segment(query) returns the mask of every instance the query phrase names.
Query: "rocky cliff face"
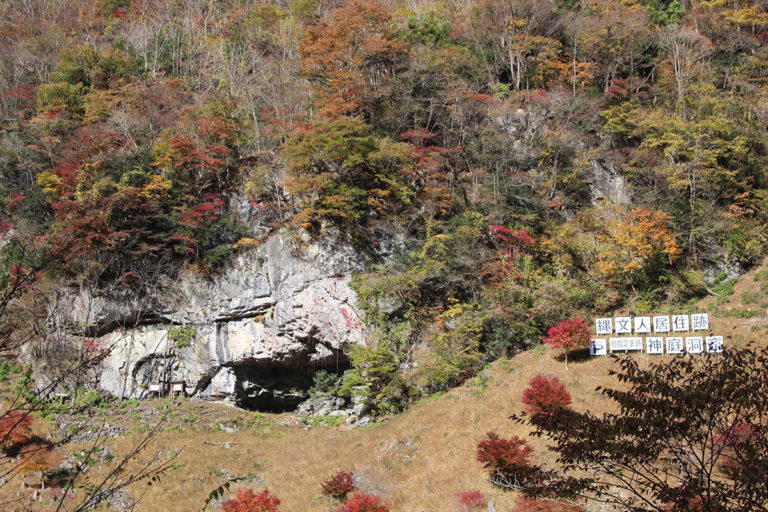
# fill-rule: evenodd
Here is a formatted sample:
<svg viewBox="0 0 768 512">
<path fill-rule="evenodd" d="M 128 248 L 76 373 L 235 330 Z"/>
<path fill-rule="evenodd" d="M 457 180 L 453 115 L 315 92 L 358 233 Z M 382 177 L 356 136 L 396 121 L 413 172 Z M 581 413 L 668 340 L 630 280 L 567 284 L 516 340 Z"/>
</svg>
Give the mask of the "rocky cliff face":
<svg viewBox="0 0 768 512">
<path fill-rule="evenodd" d="M 211 278 L 190 275 L 163 287 L 163 291 L 140 307 L 114 297 L 94 298 L 81 294 L 74 298 L 72 311 L 77 324 L 86 325 L 99 345 L 111 349 L 99 370 L 99 386 L 110 393 L 127 397 L 143 397 L 149 393 L 150 384 L 183 381 L 188 392 L 204 397 L 234 400 L 242 406 L 264 409 L 284 409 L 293 407 L 306 398 L 313 374 L 317 369 L 342 370 L 348 366 L 346 352 L 350 344 L 366 343 L 366 333 L 349 280 L 352 272 L 362 269 L 365 261 L 358 251 L 330 237 L 308 245 L 299 252 L 291 235 L 280 232 L 271 236 L 258 248 L 239 254 L 225 270 Z M 137 325 L 134 318 L 142 324 L 134 329 L 121 329 L 121 325 Z"/>
</svg>

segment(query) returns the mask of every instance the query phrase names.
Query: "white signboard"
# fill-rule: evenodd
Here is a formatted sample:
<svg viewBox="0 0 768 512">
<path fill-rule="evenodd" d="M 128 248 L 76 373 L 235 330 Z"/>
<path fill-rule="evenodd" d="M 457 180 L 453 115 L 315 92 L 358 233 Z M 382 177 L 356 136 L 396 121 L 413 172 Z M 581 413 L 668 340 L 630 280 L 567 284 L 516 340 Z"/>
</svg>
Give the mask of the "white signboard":
<svg viewBox="0 0 768 512">
<path fill-rule="evenodd" d="M 653 319 L 654 328 L 653 329 L 656 334 L 661 332 L 665 333 L 670 332 L 670 327 L 669 316 L 654 316 Z"/>
<path fill-rule="evenodd" d="M 692 330 L 709 330 L 708 313 L 702 313 L 700 314 L 692 314 L 691 317 Z"/>
<path fill-rule="evenodd" d="M 706 345 L 708 353 L 722 353 L 724 346 L 723 340 L 723 336 L 710 336 L 706 338 Z"/>
<path fill-rule="evenodd" d="M 592 339 L 590 345 L 590 352 L 592 356 L 603 355 L 607 355 L 606 339 Z"/>
<path fill-rule="evenodd" d="M 699 354 L 704 352 L 704 345 L 703 338 L 699 336 L 694 337 L 686 337 L 686 351 L 691 354 Z"/>
<path fill-rule="evenodd" d="M 683 337 L 666 337 L 667 347 L 667 354 L 682 354 L 684 349 L 683 344 Z"/>
<path fill-rule="evenodd" d="M 649 333 L 651 332 L 651 317 L 634 317 L 634 331 L 636 334 Z"/>
<path fill-rule="evenodd" d="M 632 317 L 617 317 L 615 320 L 615 334 L 632 334 Z"/>
<path fill-rule="evenodd" d="M 664 341 L 663 337 L 646 337 L 646 352 L 649 354 L 664 354 Z"/>
<path fill-rule="evenodd" d="M 603 334 L 613 334 L 612 322 L 612 318 L 600 318 L 596 320 L 596 334 L 600 335 Z"/>
<path fill-rule="evenodd" d="M 723 349 L 723 336 L 687 336 L 677 335 L 664 337 L 655 335 L 644 338 L 636 337 L 595 338 L 590 341 L 590 355 L 607 355 L 608 351 L 645 351 L 649 354 L 664 354 L 666 344 L 666 354 L 682 354 L 686 352 L 693 354 L 707 353 L 721 353 Z M 688 315 L 635 316 L 599 318 L 595 319 L 595 331 L 598 336 L 613 334 L 621 335 L 686 333 L 692 331 L 709 330 L 709 320 L 707 312 Z"/>
<path fill-rule="evenodd" d="M 684 332 L 689 331 L 689 319 L 688 315 L 672 315 L 672 325 L 673 331 L 678 332 Z"/>
<path fill-rule="evenodd" d="M 637 350 L 642 351 L 643 349 L 643 339 L 640 337 L 627 337 L 625 338 L 610 338 L 610 351 L 633 351 Z"/>
</svg>

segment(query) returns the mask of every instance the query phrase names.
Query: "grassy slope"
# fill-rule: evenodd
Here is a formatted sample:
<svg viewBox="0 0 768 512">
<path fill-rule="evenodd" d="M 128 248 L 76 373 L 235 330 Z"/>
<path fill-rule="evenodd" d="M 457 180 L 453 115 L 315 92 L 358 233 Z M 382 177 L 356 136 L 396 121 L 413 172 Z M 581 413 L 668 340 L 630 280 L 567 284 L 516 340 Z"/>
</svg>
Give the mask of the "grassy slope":
<svg viewBox="0 0 768 512">
<path fill-rule="evenodd" d="M 350 430 L 343 427 L 302 426 L 298 417 L 290 415 L 255 415 L 219 404 L 210 404 L 188 400 L 169 405 L 170 400 L 150 400 L 118 411 L 104 410 L 107 421 L 124 426 L 132 433 L 107 442 L 115 456 L 125 452 L 141 435 L 139 425 L 146 419 L 155 420 L 165 408 L 173 410 L 166 427 L 140 461 L 157 452 L 183 449 L 177 459 L 179 465 L 165 474 L 160 484 L 148 488 L 139 483 L 131 492 L 135 497 L 144 493 L 136 511 L 200 511 L 208 493 L 223 483 L 227 476 L 257 473 L 264 483 L 249 485 L 260 489 L 266 486 L 283 500 L 280 511 L 303 512 L 331 510 L 330 504 L 320 498 L 320 482 L 339 469 L 352 470 L 361 476 L 365 490 L 376 492 L 392 504 L 392 510 L 414 512 L 455 510 L 455 492 L 478 489 L 495 502 L 499 511 L 513 511 L 514 494 L 500 492 L 490 485 L 474 455 L 475 445 L 485 432 L 492 429 L 505 436 L 526 434 L 525 428 L 510 421 L 507 416 L 521 410 L 520 396 L 531 377 L 541 373 L 558 375 L 568 386 L 577 409 L 599 412 L 611 406 L 595 389 L 599 385 L 616 385 L 607 374 L 612 363 L 607 357 L 573 363 L 567 371 L 557 353 L 540 347 L 511 359 L 495 362 L 477 378 L 443 395 L 421 402 L 403 414 L 367 428 Z M 768 282 L 768 272 L 756 273 L 766 267 L 759 267 L 740 279 L 731 294 L 704 299 L 697 309 L 710 311 L 710 322 L 714 332 L 727 336 L 726 345 L 741 344 L 753 339 L 764 345 L 768 330 L 767 297 L 761 290 L 762 281 Z M 91 480 L 111 467 L 114 462 L 99 462 L 87 473 Z M 543 442 L 534 443 L 538 460 L 551 460 Z M 221 432 L 217 425 L 238 425 L 235 433 Z M 658 359 L 637 354 L 643 365 Z M 758 312 L 752 318 L 741 318 L 747 309 Z M 64 446 L 63 451 L 72 453 L 77 446 Z M 234 495 L 235 485 L 226 495 Z"/>
<path fill-rule="evenodd" d="M 211 431 L 209 420 L 243 424 L 252 416 L 223 406 L 188 402 L 180 406 L 191 418 L 207 412 L 208 418 L 181 432 L 164 432 L 157 443 L 158 449 L 184 449 L 177 461 L 184 465 L 168 473 L 160 486 L 150 488 L 137 510 L 199 510 L 208 492 L 222 483 L 222 468 L 229 475 L 257 472 L 269 488 L 283 500 L 282 511 L 321 511 L 329 509 L 327 502 L 319 501 L 321 481 L 339 469 L 352 470 L 362 475 L 365 489 L 382 495 L 398 511 L 452 511 L 456 501 L 454 495 L 458 491 L 479 489 L 496 502 L 500 511 L 512 509 L 513 495 L 498 492 L 488 483 L 480 466 L 474 459 L 475 444 L 486 431 L 495 430 L 504 435 L 525 435 L 525 428 L 514 424 L 507 416 L 520 410 L 520 396 L 529 379 L 540 373 L 555 374 L 568 383 L 578 408 L 603 409 L 607 404 L 593 389 L 603 383 L 610 363 L 605 359 L 570 365 L 569 370 L 548 351 L 536 350 L 493 365 L 478 378 L 439 397 L 422 402 L 403 414 L 374 426 L 352 430 L 335 428 L 291 426 L 252 426 L 231 434 Z M 290 423 L 296 420 L 287 415 L 273 416 L 264 415 L 262 424 L 269 420 Z M 131 436 L 114 442 L 116 454 L 129 447 Z M 543 445 L 537 445 L 537 451 L 542 458 L 547 455 Z"/>
</svg>

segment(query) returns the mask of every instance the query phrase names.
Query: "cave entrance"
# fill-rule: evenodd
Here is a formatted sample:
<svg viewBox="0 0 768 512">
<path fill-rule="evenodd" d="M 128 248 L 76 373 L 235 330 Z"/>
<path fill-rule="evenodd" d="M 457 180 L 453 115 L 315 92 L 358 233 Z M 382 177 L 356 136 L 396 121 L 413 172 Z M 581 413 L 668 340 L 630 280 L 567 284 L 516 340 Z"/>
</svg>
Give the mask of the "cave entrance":
<svg viewBox="0 0 768 512">
<path fill-rule="evenodd" d="M 230 368 L 234 378 L 234 396 L 236 404 L 243 409 L 265 412 L 286 412 L 295 410 L 300 404 L 309 398 L 309 391 L 313 384 L 315 374 L 322 370 L 332 374 L 340 376 L 348 367 L 346 360 L 343 365 L 329 367 L 325 366 L 312 367 L 300 366 L 270 365 L 271 366 L 239 364 Z"/>
</svg>

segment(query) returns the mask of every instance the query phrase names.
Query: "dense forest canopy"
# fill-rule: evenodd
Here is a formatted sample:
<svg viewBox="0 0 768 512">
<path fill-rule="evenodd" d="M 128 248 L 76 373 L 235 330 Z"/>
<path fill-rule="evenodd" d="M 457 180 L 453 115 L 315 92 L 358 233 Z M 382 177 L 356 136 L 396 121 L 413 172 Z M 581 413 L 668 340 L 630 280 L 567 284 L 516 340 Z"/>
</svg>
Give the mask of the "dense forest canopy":
<svg viewBox="0 0 768 512">
<path fill-rule="evenodd" d="M 44 279 L 93 277 L 129 288 L 141 288 L 142 269 L 162 267 L 164 272 L 214 272 L 236 251 L 248 250 L 277 228 L 318 238 L 333 229 L 371 256 L 372 268 L 354 282 L 379 345 L 355 350 L 342 392 L 365 382 L 381 408 L 398 408 L 413 391 L 439 388 L 466 377 L 489 359 L 525 346 L 564 318 L 623 308 L 639 314 L 701 297 L 714 284 L 755 264 L 766 245 L 766 147 L 768 44 L 768 2 L 757 0 L 501 0 L 368 1 L 294 0 L 267 2 L 231 0 L 0 0 L 0 185 L 1 287 L 34 270 Z M 403 240 L 395 254 L 380 258 L 382 236 Z M 250 208 L 257 221 L 246 226 L 236 212 Z"/>
</svg>

